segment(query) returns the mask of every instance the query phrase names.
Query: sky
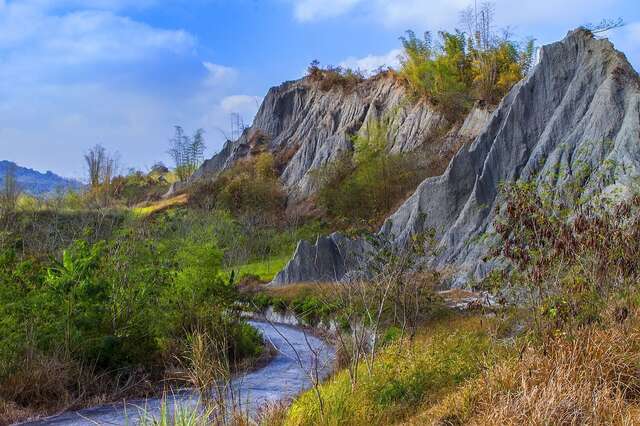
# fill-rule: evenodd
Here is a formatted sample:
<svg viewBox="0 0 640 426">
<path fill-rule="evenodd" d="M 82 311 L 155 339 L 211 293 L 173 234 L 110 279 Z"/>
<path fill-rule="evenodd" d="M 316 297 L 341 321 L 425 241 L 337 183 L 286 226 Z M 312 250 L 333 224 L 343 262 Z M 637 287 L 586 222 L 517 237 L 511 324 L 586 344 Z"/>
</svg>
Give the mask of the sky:
<svg viewBox="0 0 640 426">
<path fill-rule="evenodd" d="M 316 58 L 322 65 L 341 65 L 370 71 L 382 65 L 397 65 L 400 43 L 398 39 L 407 29 L 436 31 L 460 26 L 459 11 L 470 5 L 470 0 L 0 0 L 0 158 L 43 171 L 50 170 L 67 177 L 84 176 L 83 154 L 96 143 L 119 155 L 121 168 L 149 169 L 157 160 L 170 164 L 167 152 L 174 125 L 182 125 L 189 134 L 202 127 L 206 133 L 208 158 L 220 149 L 231 128 L 231 113 L 241 114 L 244 123 L 249 125 L 269 87 L 301 77 L 309 63 Z M 569 29 L 605 18 L 622 17 L 627 25 L 608 34 L 618 49 L 623 50 L 636 69 L 640 69 L 640 2 L 631 0 L 495 0 L 496 28 L 509 28 L 516 39 L 536 38 L 538 45 L 561 39 Z"/>
</svg>

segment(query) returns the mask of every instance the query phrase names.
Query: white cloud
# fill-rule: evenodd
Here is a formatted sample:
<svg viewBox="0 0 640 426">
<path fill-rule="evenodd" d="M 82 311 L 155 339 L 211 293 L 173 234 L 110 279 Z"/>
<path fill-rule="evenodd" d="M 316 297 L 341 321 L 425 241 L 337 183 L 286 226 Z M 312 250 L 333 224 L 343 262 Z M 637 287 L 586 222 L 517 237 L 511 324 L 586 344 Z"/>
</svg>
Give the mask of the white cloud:
<svg viewBox="0 0 640 426">
<path fill-rule="evenodd" d="M 27 1 L 23 3 L 8 3 L 0 12 L 0 50 L 4 51 L 8 64 L 3 64 L 3 68 L 20 63 L 26 63 L 46 65 L 63 65 L 89 63 L 105 61 L 124 61 L 139 60 L 162 51 L 177 53 L 190 51 L 196 44 L 195 38 L 183 30 L 171 30 L 155 28 L 143 23 L 103 10 L 74 10 L 61 15 L 50 14 L 42 2 Z"/>
<path fill-rule="evenodd" d="M 186 31 L 156 27 L 123 15 L 125 9 L 152 3 L 148 0 L 0 0 L 0 157 L 44 170 L 52 169 L 63 174 L 77 176 L 83 174 L 82 153 L 90 146 L 98 142 L 122 154 L 123 166 L 144 166 L 164 158 L 165 146 L 175 124 L 180 124 L 190 131 L 201 126 L 207 130 L 211 152 L 217 150 L 219 142 L 213 126 L 228 123 L 227 115 L 220 106 L 212 121 L 203 120 L 212 105 L 217 106 L 232 87 L 238 73 L 231 68 L 207 62 L 205 66 L 197 58 L 197 40 Z"/>
<path fill-rule="evenodd" d="M 220 104 L 223 110 L 228 113 L 249 113 L 246 115 L 254 115 L 258 108 L 262 100 L 261 97 L 245 95 L 231 95 L 223 98 Z"/>
<path fill-rule="evenodd" d="M 383 55 L 373 55 L 373 54 L 360 58 L 350 57 L 341 62 L 339 65 L 344 68 L 348 68 L 361 71 L 366 74 L 370 74 L 378 69 L 382 67 L 387 67 L 398 68 L 400 64 L 400 60 L 399 58 L 402 53 L 402 49 L 395 49 Z"/>
<path fill-rule="evenodd" d="M 228 85 L 232 83 L 236 80 L 237 76 L 237 71 L 233 68 L 209 62 L 203 62 L 202 64 L 207 72 L 207 76 L 204 83 L 206 87 L 211 88 L 219 88 L 222 86 Z"/>
</svg>

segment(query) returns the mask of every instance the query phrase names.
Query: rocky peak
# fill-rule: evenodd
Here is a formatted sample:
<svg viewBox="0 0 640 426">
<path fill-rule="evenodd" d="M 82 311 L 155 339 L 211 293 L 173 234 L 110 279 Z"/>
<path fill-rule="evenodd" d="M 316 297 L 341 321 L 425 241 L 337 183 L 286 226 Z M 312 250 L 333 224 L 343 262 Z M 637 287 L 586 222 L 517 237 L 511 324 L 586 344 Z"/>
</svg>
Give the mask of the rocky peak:
<svg viewBox="0 0 640 426">
<path fill-rule="evenodd" d="M 640 79 L 622 53 L 618 52 L 608 40 L 594 38 L 587 30 L 574 30 L 563 40 L 543 47 L 539 62 L 531 74 L 515 86 L 502 101 L 479 136 L 470 144 L 463 146 L 452 159 L 443 175 L 425 180 L 414 193 L 384 224 L 378 235 L 399 248 L 403 248 L 412 235 L 433 228 L 436 232 L 440 255 L 429 260 L 434 267 L 441 268 L 452 264 L 458 271 L 460 284 L 470 277 L 481 278 L 493 267 L 493 263 L 483 261 L 489 246 L 485 235 L 491 235 L 497 209 L 501 202 L 499 188 L 502 182 L 532 181 L 549 184 L 556 196 L 561 197 L 569 182 L 579 178 L 585 194 L 606 194 L 629 186 L 640 170 Z M 285 284 L 293 276 L 302 281 L 321 281 L 326 278 L 308 274 L 304 278 L 291 269 L 305 262 L 306 271 L 313 270 L 313 258 L 302 259 L 297 252 L 292 262 L 274 279 L 274 284 Z M 323 258 L 322 246 L 305 247 L 305 253 L 312 251 L 316 258 Z M 357 268 L 362 262 L 347 263 L 342 259 L 341 270 Z M 360 242 L 360 252 L 367 245 Z M 323 265 L 323 270 L 332 269 L 327 265 Z"/>
<path fill-rule="evenodd" d="M 377 76 L 357 82 L 353 87 L 345 87 L 338 84 L 328 87 L 308 77 L 272 88 L 265 98 L 250 128 L 246 130 L 238 140 L 226 143 L 221 152 L 206 162 L 194 175 L 195 179 L 213 175 L 232 166 L 237 160 L 245 157 L 258 149 L 266 149 L 273 153 L 281 167 L 281 179 L 292 200 L 306 199 L 315 189 L 309 172 L 325 165 L 344 151 L 352 149 L 351 139 L 369 120 L 385 118 L 389 120 L 389 148 L 391 152 L 411 152 L 429 145 L 432 153 L 450 158 L 458 145 L 472 140 L 484 126 L 489 115 L 487 109 L 475 108 L 463 122 L 452 124 L 441 114 L 424 102 L 411 102 L 406 99 L 404 86 L 391 73 L 383 73 Z"/>
</svg>

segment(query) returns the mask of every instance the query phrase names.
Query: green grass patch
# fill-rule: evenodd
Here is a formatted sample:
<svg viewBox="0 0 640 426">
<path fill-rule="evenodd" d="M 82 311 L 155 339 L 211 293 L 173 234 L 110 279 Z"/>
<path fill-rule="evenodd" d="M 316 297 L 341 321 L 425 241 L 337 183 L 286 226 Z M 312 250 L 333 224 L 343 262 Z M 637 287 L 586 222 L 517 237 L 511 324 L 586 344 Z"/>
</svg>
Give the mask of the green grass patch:
<svg viewBox="0 0 640 426">
<path fill-rule="evenodd" d="M 384 425 L 398 422 L 411 416 L 427 401 L 434 402 L 441 399 L 467 381 L 476 377 L 487 367 L 494 364 L 500 356 L 502 350 L 490 336 L 490 329 L 487 319 L 476 316 L 461 316 L 453 314 L 426 326 L 414 342 L 396 341 L 389 344 L 378 356 L 371 374 L 367 370 L 365 365 L 361 365 L 360 378 L 353 389 L 346 370 L 340 371 L 329 381 L 321 386 L 321 393 L 324 399 L 324 419 L 321 414 L 316 396 L 313 392 L 307 392 L 297 399 L 290 408 L 286 424 L 297 425 L 339 424 L 344 425 Z"/>
<path fill-rule="evenodd" d="M 253 262 L 241 265 L 232 266 L 225 268 L 224 272 L 227 278 L 229 278 L 232 271 L 235 271 L 235 276 L 238 280 L 244 276 L 251 275 L 258 276 L 263 281 L 271 281 L 278 272 L 282 270 L 291 257 L 290 255 L 284 255 L 263 260 Z"/>
</svg>

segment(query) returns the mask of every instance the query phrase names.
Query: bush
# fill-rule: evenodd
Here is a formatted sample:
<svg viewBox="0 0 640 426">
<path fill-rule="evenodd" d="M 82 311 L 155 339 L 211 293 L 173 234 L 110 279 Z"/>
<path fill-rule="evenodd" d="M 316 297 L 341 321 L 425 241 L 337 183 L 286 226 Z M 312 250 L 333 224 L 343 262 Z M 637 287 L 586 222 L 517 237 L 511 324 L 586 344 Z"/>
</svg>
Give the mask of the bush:
<svg viewBox="0 0 640 426">
<path fill-rule="evenodd" d="M 150 391 L 140 374 L 162 379 L 165 367 L 171 367 L 182 353 L 191 332 L 201 330 L 213 336 L 224 334 L 231 361 L 260 354 L 261 338 L 241 321 L 234 307 L 237 296 L 235 287 L 222 275 L 223 252 L 217 247 L 210 228 L 196 227 L 184 229 L 177 220 L 166 218 L 153 222 L 132 222 L 115 231 L 108 240 L 93 242 L 79 238 L 66 248 L 58 258 L 35 258 L 10 246 L 0 252 L 0 400 L 45 410 L 59 410 L 72 401 L 83 401 L 93 397 L 118 398 L 121 380 L 128 387 L 137 382 L 136 391 Z"/>
<path fill-rule="evenodd" d="M 634 195 L 629 199 L 616 204 L 604 199 L 593 198 L 572 206 L 558 199 L 543 188 L 539 191 L 534 183 L 518 183 L 504 188 L 505 203 L 495 226 L 499 237 L 495 253 L 511 262 L 513 269 L 492 276 L 497 282 L 493 287 L 501 287 L 504 282 L 526 290 L 529 296 L 530 306 L 541 331 L 545 330 L 549 332 L 567 327 L 580 326 L 599 321 L 602 310 L 612 296 L 629 293 L 640 281 L 640 258 L 636 255 L 640 249 L 640 196 Z"/>
<path fill-rule="evenodd" d="M 438 32 L 439 42 L 435 47 L 430 33 L 425 33 L 424 39 L 420 39 L 411 31 L 407 31 L 407 37 L 400 37 L 404 48 L 401 69 L 399 75 L 406 83 L 413 97 L 427 99 L 441 111 L 450 122 L 458 121 L 475 101 L 479 101 L 486 104 L 495 104 L 524 76 L 530 66 L 533 54 L 533 42 L 529 42 L 523 50 L 514 42 L 508 39 L 482 43 L 462 32 Z M 489 40 L 496 40 L 496 36 L 488 36 Z"/>
<path fill-rule="evenodd" d="M 399 202 L 405 199 L 407 194 L 415 188 L 422 178 L 416 163 L 404 154 L 388 154 L 387 137 L 390 127 L 383 121 L 370 121 L 362 133 L 353 137 L 354 153 L 344 153 L 334 161 L 313 173 L 318 190 L 318 203 L 338 226 L 344 228 L 375 228 Z"/>
<path fill-rule="evenodd" d="M 234 216 L 249 224 L 256 225 L 276 224 L 280 221 L 284 212 L 286 196 L 277 176 L 273 156 L 268 153 L 262 153 L 244 160 L 239 161 L 230 169 L 224 172 L 213 180 L 195 182 L 189 190 L 189 202 L 191 206 L 202 209 L 209 210 L 216 208 L 230 211 Z"/>
<path fill-rule="evenodd" d="M 319 62 L 313 60 L 308 69 L 308 78 L 313 82 L 317 84 L 322 91 L 328 91 L 336 87 L 337 87 L 347 92 L 351 92 L 356 88 L 358 84 L 364 81 L 364 75 L 359 71 L 348 68 L 336 67 L 330 66 L 324 69 L 319 67 Z"/>
</svg>

